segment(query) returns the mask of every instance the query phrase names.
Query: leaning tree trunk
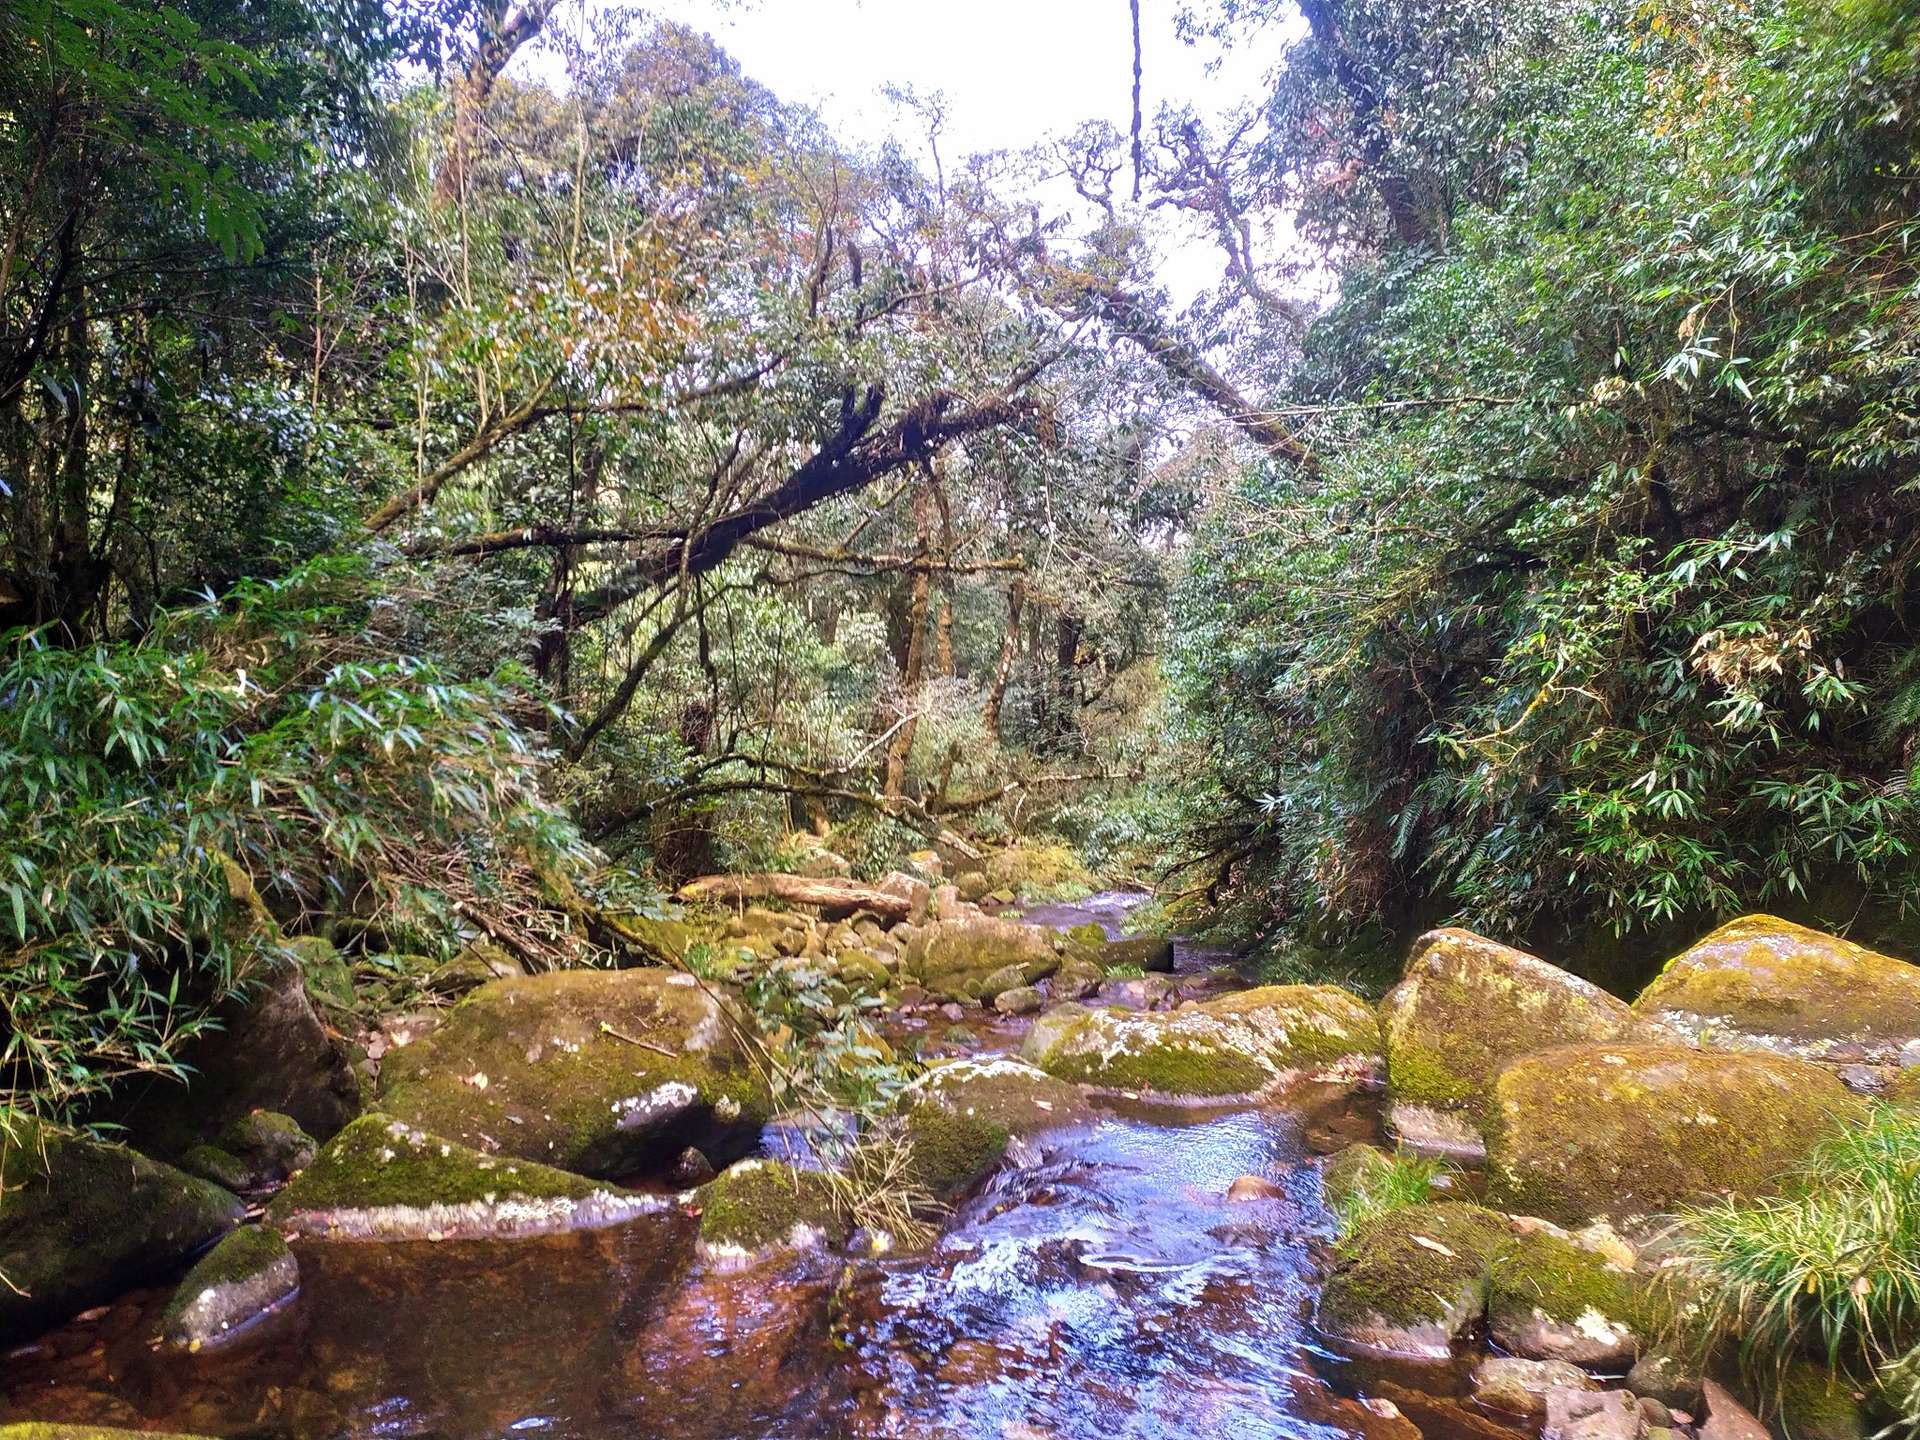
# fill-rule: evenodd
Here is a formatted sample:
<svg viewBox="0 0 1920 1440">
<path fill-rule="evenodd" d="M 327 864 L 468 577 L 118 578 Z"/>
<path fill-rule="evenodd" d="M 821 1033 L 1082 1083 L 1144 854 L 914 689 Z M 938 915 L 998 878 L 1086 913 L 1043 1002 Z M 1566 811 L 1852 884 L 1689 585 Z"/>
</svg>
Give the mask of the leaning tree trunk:
<svg viewBox="0 0 1920 1440">
<path fill-rule="evenodd" d="M 1016 577 L 1010 587 L 1008 597 L 1008 619 L 996 668 L 987 695 L 983 715 L 984 729 L 997 742 L 1001 740 L 1001 721 L 1005 696 L 1019 648 L 1020 628 L 1025 596 L 1025 578 Z"/>
</svg>

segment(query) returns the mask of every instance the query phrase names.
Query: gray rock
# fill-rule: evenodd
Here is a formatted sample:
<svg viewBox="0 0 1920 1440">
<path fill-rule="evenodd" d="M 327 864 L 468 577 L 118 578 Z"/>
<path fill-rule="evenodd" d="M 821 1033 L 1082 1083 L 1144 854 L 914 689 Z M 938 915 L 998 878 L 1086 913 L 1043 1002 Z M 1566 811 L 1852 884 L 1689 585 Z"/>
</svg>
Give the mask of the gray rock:
<svg viewBox="0 0 1920 1440">
<path fill-rule="evenodd" d="M 1030 985 L 1021 985 L 1002 991 L 994 997 L 993 1004 L 996 1011 L 1008 1015 L 1024 1015 L 1038 1012 L 1044 1006 L 1045 998 L 1039 989 Z"/>
<path fill-rule="evenodd" d="M 1643 1419 L 1635 1397 L 1624 1391 L 1607 1391 L 1562 1387 L 1549 1390 L 1545 1398 L 1546 1421 L 1542 1433 L 1543 1440 L 1638 1440 L 1644 1429 Z"/>
<path fill-rule="evenodd" d="M 1696 1367 L 1686 1365 L 1670 1353 L 1650 1352 L 1639 1359 L 1627 1374 L 1625 1384 L 1634 1394 L 1655 1399 L 1671 1408 L 1691 1413 L 1698 1413 L 1702 1377 Z"/>
<path fill-rule="evenodd" d="M 1706 1413 L 1698 1427 L 1699 1440 L 1770 1440 L 1769 1430 L 1724 1387 L 1709 1379 L 1702 1382 L 1702 1397 Z"/>
<path fill-rule="evenodd" d="M 1598 1389 L 1597 1383 L 1576 1366 L 1562 1361 L 1546 1361 L 1493 1355 L 1479 1362 L 1472 1374 L 1472 1397 L 1481 1404 L 1513 1414 L 1537 1417 L 1545 1415 L 1547 1395 L 1555 1389 L 1579 1391 Z"/>
</svg>

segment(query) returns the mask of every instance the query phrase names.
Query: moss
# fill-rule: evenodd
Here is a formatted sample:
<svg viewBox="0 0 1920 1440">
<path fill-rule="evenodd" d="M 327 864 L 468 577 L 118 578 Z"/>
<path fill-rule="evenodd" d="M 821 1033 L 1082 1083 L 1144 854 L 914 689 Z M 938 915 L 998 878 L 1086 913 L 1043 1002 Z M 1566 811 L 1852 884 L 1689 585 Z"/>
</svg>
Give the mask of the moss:
<svg viewBox="0 0 1920 1440">
<path fill-rule="evenodd" d="M 95 1424 L 72 1424 L 34 1421 L 0 1425 L 0 1440 L 209 1440 L 205 1437 L 179 1432 L 138 1431 Z"/>
<path fill-rule="evenodd" d="M 1396 1326 L 1443 1324 L 1455 1319 L 1463 1303 L 1476 1310 L 1485 1302 L 1490 1262 L 1510 1237 L 1504 1216 L 1471 1204 L 1445 1203 L 1400 1209 L 1375 1219 L 1340 1246 L 1339 1261 L 1322 1294 L 1319 1312 L 1323 1326 L 1337 1333 L 1363 1331 L 1375 1318 Z"/>
<path fill-rule="evenodd" d="M 1488 1311 L 1493 1340 L 1507 1350 L 1539 1359 L 1563 1360 L 1590 1367 L 1625 1369 L 1641 1351 L 1647 1337 L 1661 1332 L 1666 1317 L 1653 1289 L 1639 1277 L 1552 1230 L 1541 1228 L 1518 1234 L 1499 1249 L 1490 1267 Z"/>
<path fill-rule="evenodd" d="M 1670 1210 L 1686 1202 L 1718 1195 L 1768 1195 L 1817 1141 L 1865 1113 L 1864 1104 L 1824 1069 L 1786 1057 L 1693 1050 L 1677 1046 L 1573 1046 L 1521 1058 L 1497 1079 L 1489 1138 L 1489 1192 L 1495 1203 L 1575 1226 L 1602 1216 L 1628 1222 Z"/>
<path fill-rule="evenodd" d="M 1013 1136 L 1006 1127 L 983 1118 L 959 1112 L 930 1099 L 910 1108 L 905 1117 L 906 1130 L 912 1146 L 911 1179 L 935 1195 L 953 1194 L 969 1187 L 1001 1160 Z"/>
<path fill-rule="evenodd" d="M 255 1165 L 216 1145 L 202 1144 L 194 1147 L 179 1158 L 179 1168 L 188 1174 L 201 1178 L 230 1191 L 242 1192 L 253 1188 L 262 1182 Z"/>
<path fill-rule="evenodd" d="M 292 1295 L 298 1285 L 298 1268 L 283 1236 L 272 1226 L 256 1224 L 231 1233 L 197 1263 L 177 1287 L 160 1320 L 161 1335 L 170 1343 L 196 1349 L 255 1318 Z"/>
<path fill-rule="evenodd" d="M 1873 1062 L 1891 1061 L 1903 1045 L 1920 1038 L 1920 969 L 1852 942 L 1771 916 L 1756 913 L 1726 923 L 1669 962 L 1635 1002 L 1635 1009 L 1711 1043 L 1818 1056 L 1840 1043 L 1864 1046 Z"/>
<path fill-rule="evenodd" d="M 1868 1429 L 1851 1380 L 1822 1365 L 1803 1360 L 1789 1362 L 1779 1373 L 1775 1397 L 1779 1427 L 1790 1440 L 1862 1440 Z"/>
<path fill-rule="evenodd" d="M 1458 929 L 1440 929 L 1422 936 L 1413 947 L 1404 978 L 1381 1005 L 1389 1084 L 1395 1102 L 1467 1110 L 1483 1121 L 1494 1076 L 1514 1057 L 1539 1050 L 1572 1043 L 1618 1043 L 1661 1038 L 1658 1028 L 1600 989 L 1532 955 Z"/>
<path fill-rule="evenodd" d="M 2 1123 L 8 1139 L 0 1143 L 0 1271 L 11 1283 L 0 1287 L 0 1337 L 19 1334 L 57 1321 L 175 1265 L 236 1224 L 245 1208 L 226 1190 L 124 1148 L 68 1133 L 16 1112 L 7 1112 Z"/>
<path fill-rule="evenodd" d="M 1889 1082 L 1885 1094 L 1886 1100 L 1893 1104 L 1905 1106 L 1920 1106 L 1920 1066 L 1906 1066 L 1896 1072 Z"/>
<path fill-rule="evenodd" d="M 1096 879 L 1070 847 L 1060 844 L 1027 843 L 1009 847 L 990 856 L 984 868 L 986 890 L 990 892 L 1004 890 L 1023 900 L 1068 901 L 1084 898 L 1098 888 Z"/>
<path fill-rule="evenodd" d="M 789 1241 L 798 1226 L 835 1244 L 845 1243 L 849 1230 L 836 1209 L 832 1187 L 826 1176 L 773 1161 L 746 1160 L 732 1167 L 697 1192 L 700 1219 L 699 1238 L 704 1246 L 725 1251 L 752 1252 Z"/>
<path fill-rule="evenodd" d="M 666 1161 L 692 1143 L 718 1160 L 731 1158 L 749 1148 L 771 1109 L 765 1083 L 741 1053 L 720 1007 L 702 988 L 666 971 L 569 972 L 495 982 L 476 989 L 432 1035 L 387 1055 L 381 1109 L 422 1128 L 474 1146 L 496 1144 L 521 1157 L 597 1175 L 618 1176 Z"/>
<path fill-rule="evenodd" d="M 1147 1089 L 1182 1096 L 1215 1097 L 1256 1092 L 1290 1073 L 1321 1070 L 1378 1055 L 1378 1032 L 1371 1010 L 1353 996 L 1327 986 L 1262 987 L 1169 1012 L 1138 1012 L 1059 1006 L 1034 1025 L 1022 1051 L 1026 1059 L 1059 1078 L 1112 1088 Z"/>
</svg>

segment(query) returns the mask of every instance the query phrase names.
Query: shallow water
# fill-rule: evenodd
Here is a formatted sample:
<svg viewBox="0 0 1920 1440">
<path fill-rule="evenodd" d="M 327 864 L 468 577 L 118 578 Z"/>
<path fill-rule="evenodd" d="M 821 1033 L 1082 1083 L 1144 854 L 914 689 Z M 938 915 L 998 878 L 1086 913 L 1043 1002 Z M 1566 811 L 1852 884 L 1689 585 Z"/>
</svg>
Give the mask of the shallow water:
<svg viewBox="0 0 1920 1440">
<path fill-rule="evenodd" d="M 1260 1106 L 1196 1108 L 1112 1100 L 1092 1123 L 1025 1147 L 956 1210 L 930 1252 L 880 1261 L 813 1255 L 744 1272 L 705 1272 L 692 1262 L 693 1217 L 674 1211 L 604 1231 L 517 1241 L 389 1244 L 300 1243 L 302 1289 L 291 1305 L 239 1342 L 206 1356 L 160 1356 L 146 1343 L 166 1291 L 135 1295 L 0 1361 L 0 1418 L 97 1421 L 241 1437 L 656 1437 L 660 1440 L 760 1440 L 764 1437 L 939 1440 L 1248 1437 L 1505 1439 L 1514 1433 L 1458 1407 L 1453 1372 L 1363 1373 L 1316 1345 L 1308 1321 L 1329 1219 L 1320 1198 L 1318 1157 L 1376 1131 L 1371 1099 L 1341 1088 L 1309 1085 Z M 1120 923 L 1125 906 L 1097 896 L 1082 905 L 1030 910 L 1036 924 Z M 1230 1205 L 1225 1192 L 1243 1174 L 1275 1181 L 1279 1197 Z M 1205 969 L 1211 957 L 1189 951 L 1181 968 Z"/>
</svg>

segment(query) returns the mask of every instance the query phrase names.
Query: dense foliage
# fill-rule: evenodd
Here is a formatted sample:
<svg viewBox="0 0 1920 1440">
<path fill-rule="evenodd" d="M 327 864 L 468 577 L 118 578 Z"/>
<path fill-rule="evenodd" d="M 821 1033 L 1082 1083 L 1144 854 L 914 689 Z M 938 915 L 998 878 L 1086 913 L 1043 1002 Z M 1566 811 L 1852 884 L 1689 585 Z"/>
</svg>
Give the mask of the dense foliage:
<svg viewBox="0 0 1920 1440">
<path fill-rule="evenodd" d="M 1338 301 L 1310 327 L 1276 405 L 1312 452 L 1304 462 L 1259 464 L 1209 516 L 1175 605 L 1175 686 L 1211 759 L 1212 793 L 1193 795 L 1198 837 L 1221 886 L 1304 935 L 1456 917 L 1499 934 L 1633 933 L 1767 905 L 1849 920 L 1863 903 L 1897 915 L 1913 888 L 1920 815 L 1912 784 L 1919 697 L 1910 634 L 1920 452 L 1915 98 L 1920 29 L 1909 6 L 1868 2 L 1708 11 L 1582 3 L 1471 7 L 1450 25 L 1434 6 L 1358 3 L 1343 31 L 1316 23 L 1290 56 L 1269 109 L 1271 166 L 1344 167 L 1307 205 L 1339 270 Z M 1295 147 L 1333 115 L 1356 127 L 1347 154 L 1302 156 Z M 1343 67 L 1361 45 L 1382 62 L 1359 92 Z M 1369 93 L 1395 117 L 1384 141 L 1362 103 Z"/>
</svg>

